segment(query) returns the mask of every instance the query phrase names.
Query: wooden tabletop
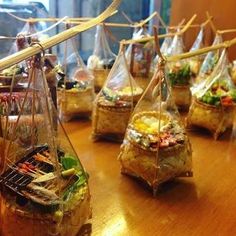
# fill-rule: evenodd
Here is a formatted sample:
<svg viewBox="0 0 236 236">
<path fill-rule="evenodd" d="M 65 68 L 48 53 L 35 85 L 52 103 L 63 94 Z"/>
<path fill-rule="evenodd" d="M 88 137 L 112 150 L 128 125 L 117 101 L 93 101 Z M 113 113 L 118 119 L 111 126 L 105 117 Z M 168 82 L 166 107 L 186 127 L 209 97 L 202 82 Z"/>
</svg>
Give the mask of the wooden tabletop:
<svg viewBox="0 0 236 236">
<path fill-rule="evenodd" d="M 90 175 L 90 186 L 92 197 L 92 205 L 93 211 L 91 231 L 91 236 L 186 236 L 208 236 L 215 235 L 219 236 L 224 235 L 231 236 L 236 235 L 236 147 L 234 150 L 229 141 L 229 135 L 225 135 L 216 142 L 208 133 L 193 131 L 189 132 L 189 136 L 192 144 L 193 152 L 193 167 L 194 177 L 190 178 L 182 178 L 164 185 L 156 198 L 153 197 L 151 192 L 140 183 L 129 177 L 120 174 L 120 165 L 117 160 L 120 144 L 105 141 L 101 141 L 93 143 L 90 137 L 91 131 L 91 121 L 72 121 L 65 124 L 66 131 L 80 158 L 82 163 Z"/>
</svg>

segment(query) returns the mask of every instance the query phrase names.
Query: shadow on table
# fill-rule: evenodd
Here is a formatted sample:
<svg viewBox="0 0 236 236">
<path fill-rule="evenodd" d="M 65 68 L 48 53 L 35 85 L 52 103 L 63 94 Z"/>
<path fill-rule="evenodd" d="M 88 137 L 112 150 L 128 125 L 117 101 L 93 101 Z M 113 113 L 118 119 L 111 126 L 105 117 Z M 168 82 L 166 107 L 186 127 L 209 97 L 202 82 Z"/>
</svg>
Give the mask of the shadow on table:
<svg viewBox="0 0 236 236">
<path fill-rule="evenodd" d="M 179 202 L 180 199 L 184 199 L 188 201 L 194 201 L 198 199 L 197 188 L 196 184 L 193 182 L 193 178 L 177 178 L 173 180 L 165 182 L 158 187 L 158 190 L 156 196 L 153 196 L 153 192 L 151 187 L 147 185 L 147 183 L 142 180 L 138 178 L 127 175 L 125 175 L 121 178 L 125 177 L 123 181 L 127 181 L 125 184 L 129 185 L 129 191 L 130 189 L 133 184 L 132 189 L 133 188 L 132 192 L 139 192 L 139 194 L 144 195 L 141 197 L 145 197 L 156 198 L 161 201 L 165 201 L 174 203 L 175 202 Z"/>
<path fill-rule="evenodd" d="M 92 233 L 92 224 L 90 223 L 86 223 L 88 224 L 84 224 L 81 228 L 80 230 L 76 236 L 90 236 Z"/>
</svg>

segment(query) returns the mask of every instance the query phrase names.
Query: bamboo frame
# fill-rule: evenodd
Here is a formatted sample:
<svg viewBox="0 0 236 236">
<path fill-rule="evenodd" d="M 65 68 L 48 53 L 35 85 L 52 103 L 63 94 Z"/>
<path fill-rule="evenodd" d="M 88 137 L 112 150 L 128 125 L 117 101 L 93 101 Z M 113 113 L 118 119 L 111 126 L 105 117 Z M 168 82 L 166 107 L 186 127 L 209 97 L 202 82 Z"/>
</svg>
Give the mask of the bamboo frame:
<svg viewBox="0 0 236 236">
<path fill-rule="evenodd" d="M 121 0 L 113 0 L 113 1 L 107 9 L 98 16 L 97 17 L 77 26 L 75 26 L 48 39 L 46 39 L 40 42 L 40 44 L 36 44 L 31 46 L 30 47 L 23 50 L 12 55 L 8 56 L 3 59 L 0 60 L 0 70 L 2 70 L 20 62 L 42 51 L 42 49 L 45 50 L 54 46 L 68 39 L 73 37 L 79 33 L 89 29 L 90 28 L 102 22 L 106 19 L 111 16 L 111 15 L 116 9 L 119 5 L 120 4 Z"/>
</svg>

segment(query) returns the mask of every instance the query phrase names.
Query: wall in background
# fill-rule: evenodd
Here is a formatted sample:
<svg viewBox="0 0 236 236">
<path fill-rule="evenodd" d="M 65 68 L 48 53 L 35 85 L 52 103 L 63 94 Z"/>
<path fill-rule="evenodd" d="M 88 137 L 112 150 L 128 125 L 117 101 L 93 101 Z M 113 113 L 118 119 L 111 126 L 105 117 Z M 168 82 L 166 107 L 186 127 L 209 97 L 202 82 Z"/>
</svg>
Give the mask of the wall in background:
<svg viewBox="0 0 236 236">
<path fill-rule="evenodd" d="M 175 25 L 179 22 L 184 18 L 187 20 L 191 18 L 194 13 L 198 15 L 194 23 L 200 23 L 206 20 L 206 10 L 214 17 L 214 23 L 218 29 L 225 29 L 236 28 L 235 12 L 236 8 L 236 0 L 227 0 L 223 1 L 215 0 L 172 0 L 171 15 L 170 25 Z M 189 29 L 184 36 L 187 50 L 191 46 L 197 34 L 197 29 Z M 207 45 L 211 44 L 214 37 L 214 35 L 208 26 L 206 33 L 206 37 L 205 40 Z M 236 46 L 229 49 L 229 57 L 231 60 L 236 59 Z M 236 37 L 236 33 L 231 33 L 224 36 L 224 40 L 228 40 Z"/>
</svg>

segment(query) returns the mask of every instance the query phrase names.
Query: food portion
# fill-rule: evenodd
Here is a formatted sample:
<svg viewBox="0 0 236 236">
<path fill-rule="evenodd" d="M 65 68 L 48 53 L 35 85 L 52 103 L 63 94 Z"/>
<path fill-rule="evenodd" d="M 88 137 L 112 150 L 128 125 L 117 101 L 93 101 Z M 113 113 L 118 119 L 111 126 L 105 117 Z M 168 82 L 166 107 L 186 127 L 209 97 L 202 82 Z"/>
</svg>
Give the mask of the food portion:
<svg viewBox="0 0 236 236">
<path fill-rule="evenodd" d="M 164 111 L 160 113 L 156 111 L 143 111 L 145 112 L 140 112 L 134 115 L 129 125 L 128 126 L 125 139 L 121 147 L 121 151 L 119 157 L 122 167 L 122 172 L 128 174 L 141 178 L 152 187 L 178 176 L 186 176 L 191 175 L 191 152 L 188 139 L 183 128 L 178 121 L 173 118 L 170 113 Z"/>
<path fill-rule="evenodd" d="M 179 109 L 184 109 L 182 110 L 188 109 L 189 106 L 191 101 L 191 93 L 190 89 L 191 75 L 192 75 L 190 66 L 189 62 L 177 62 L 175 63 L 171 63 L 167 66 L 168 68 L 168 73 L 167 75 L 170 81 L 172 88 L 172 95 L 174 99 L 175 103 Z"/>
<path fill-rule="evenodd" d="M 131 74 L 135 80 L 140 86 L 141 88 L 145 90 L 150 81 L 152 77 L 151 68 L 151 62 L 153 61 L 154 57 L 154 47 L 152 42 L 146 42 L 141 44 L 135 43 L 137 44 L 132 44 L 131 54 L 130 71 Z"/>
<path fill-rule="evenodd" d="M 214 82 L 210 88 L 200 97 L 195 97 L 191 106 L 187 119 L 187 123 L 189 126 L 193 125 L 205 128 L 214 134 L 214 138 L 217 139 L 220 134 L 224 132 L 227 128 L 231 128 L 233 124 L 234 109 L 236 102 L 236 90 L 228 85 L 226 81 L 222 81 L 218 80 L 218 81 Z"/>
<path fill-rule="evenodd" d="M 132 88 L 128 86 L 118 90 L 113 90 L 109 88 L 104 87 L 98 95 L 94 108 L 93 113 L 93 137 L 95 138 L 102 137 L 118 141 L 122 141 L 133 107 L 140 97 L 143 91 L 141 88 L 137 87 Z"/>
<path fill-rule="evenodd" d="M 89 56 L 87 63 L 87 67 L 92 73 L 94 77 L 94 81 L 95 91 L 100 91 L 100 90 L 103 86 L 112 67 L 115 61 L 116 57 L 116 56 L 111 50 L 107 40 L 105 31 L 103 26 L 99 25 L 98 24 L 96 31 L 93 54 Z"/>
<path fill-rule="evenodd" d="M 228 61 L 227 58 L 226 51 L 224 50 L 214 70 L 210 76 L 205 80 L 200 83 L 196 86 L 192 88 L 192 92 L 194 96 L 187 119 L 187 124 L 190 126 L 197 126 L 202 127 L 208 130 L 213 134 L 215 139 L 217 139 L 221 133 L 222 133 L 227 129 L 232 127 L 235 107 L 236 101 L 236 90 L 234 86 L 233 82 L 229 74 L 227 65 Z"/>
<path fill-rule="evenodd" d="M 7 169 L 0 177 L 0 181 L 2 197 L 2 205 L 1 220 L 2 234 L 12 236 L 16 234 L 20 236 L 26 235 L 30 232 L 37 236 L 43 236 L 57 234 L 68 236 L 76 235 L 82 225 L 90 217 L 90 205 L 89 203 L 90 197 L 87 180 L 87 176 L 76 157 L 58 148 L 57 153 L 52 152 L 47 145 L 35 147 L 33 150 L 28 150 L 23 157 L 19 157 L 15 163 L 9 162 Z M 55 156 L 58 160 L 58 164 L 55 163 Z"/>
<path fill-rule="evenodd" d="M 24 72 L 24 68 L 18 65 L 14 65 L 10 67 L 1 71 L 0 72 L 0 85 L 11 85 L 12 81 L 13 77 L 14 79 L 14 85 L 18 83 L 23 77 Z"/>
<path fill-rule="evenodd" d="M 69 80 L 64 83 L 63 79 L 60 84 L 59 82 L 58 89 L 58 105 L 60 117 L 63 121 L 68 121 L 73 118 L 76 117 L 89 117 L 91 114 L 92 110 L 92 106 L 94 98 L 94 94 L 93 81 L 87 77 L 84 77 L 87 79 L 81 79 L 81 78 L 80 74 L 77 79 L 74 79 L 70 81 Z"/>
</svg>

